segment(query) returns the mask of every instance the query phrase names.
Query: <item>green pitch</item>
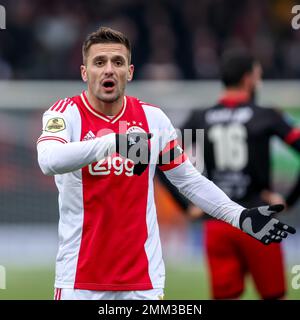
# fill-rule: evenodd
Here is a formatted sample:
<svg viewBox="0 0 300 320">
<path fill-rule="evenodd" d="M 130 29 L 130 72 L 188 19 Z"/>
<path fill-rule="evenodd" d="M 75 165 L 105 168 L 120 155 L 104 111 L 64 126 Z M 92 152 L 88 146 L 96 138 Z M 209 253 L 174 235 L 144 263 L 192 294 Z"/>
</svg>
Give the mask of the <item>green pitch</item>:
<svg viewBox="0 0 300 320">
<path fill-rule="evenodd" d="M 46 268 L 42 269 L 19 269 L 6 267 L 6 272 L 7 276 L 6 283 L 7 290 L 0 290 L 0 300 L 7 299 L 23 299 L 30 300 L 53 299 L 53 287 L 54 271 Z M 209 290 L 206 272 L 201 265 L 196 264 L 194 265 L 183 265 L 179 267 L 174 265 L 167 265 L 167 275 L 165 295 L 166 300 L 177 299 L 191 300 L 194 299 L 209 299 Z M 257 299 L 257 296 L 251 282 L 249 281 L 245 295 L 242 297 L 245 299 Z M 296 299 L 300 300 L 300 290 L 294 290 L 290 287 L 291 279 L 288 277 L 289 290 L 287 299 Z"/>
</svg>

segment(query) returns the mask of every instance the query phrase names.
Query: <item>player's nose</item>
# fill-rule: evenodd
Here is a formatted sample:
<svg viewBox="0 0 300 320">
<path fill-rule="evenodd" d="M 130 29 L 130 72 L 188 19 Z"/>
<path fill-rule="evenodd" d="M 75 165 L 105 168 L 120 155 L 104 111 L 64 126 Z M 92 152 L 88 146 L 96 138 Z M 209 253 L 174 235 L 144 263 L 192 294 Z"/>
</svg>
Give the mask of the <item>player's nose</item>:
<svg viewBox="0 0 300 320">
<path fill-rule="evenodd" d="M 108 61 L 105 65 L 105 70 L 104 68 L 105 75 L 110 75 L 114 73 L 113 65 L 111 61 Z"/>
</svg>

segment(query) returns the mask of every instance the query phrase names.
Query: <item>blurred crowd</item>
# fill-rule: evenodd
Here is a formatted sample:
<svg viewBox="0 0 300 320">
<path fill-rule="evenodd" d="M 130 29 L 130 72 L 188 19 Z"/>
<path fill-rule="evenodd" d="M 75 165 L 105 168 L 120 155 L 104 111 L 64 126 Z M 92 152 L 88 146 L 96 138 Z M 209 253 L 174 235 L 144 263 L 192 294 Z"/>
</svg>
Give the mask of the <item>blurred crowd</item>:
<svg viewBox="0 0 300 320">
<path fill-rule="evenodd" d="M 170 0 L 50 0 L 10 0 L 0 2 L 5 6 L 7 17 L 7 30 L 0 30 L 0 79 L 79 79 L 79 67 L 81 63 L 81 45 L 86 35 L 101 26 L 109 26 L 125 33 L 131 39 L 133 46 L 133 62 L 136 67 L 135 79 L 213 79 L 218 77 L 220 55 L 227 48 L 242 47 L 253 52 L 262 61 L 265 78 L 300 78 L 300 30 L 293 30 L 291 26 L 292 15 L 291 10 L 296 1 L 289 0 Z"/>
</svg>

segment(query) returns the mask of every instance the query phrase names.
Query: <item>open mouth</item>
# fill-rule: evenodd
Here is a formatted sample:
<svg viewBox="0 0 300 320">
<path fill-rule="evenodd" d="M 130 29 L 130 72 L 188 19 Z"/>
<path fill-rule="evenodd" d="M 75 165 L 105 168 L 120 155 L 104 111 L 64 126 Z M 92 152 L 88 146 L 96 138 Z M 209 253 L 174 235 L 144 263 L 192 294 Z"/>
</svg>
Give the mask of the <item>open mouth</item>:
<svg viewBox="0 0 300 320">
<path fill-rule="evenodd" d="M 112 80 L 105 80 L 102 82 L 102 86 L 106 89 L 108 89 L 108 90 L 113 88 L 115 86 L 115 82 Z"/>
</svg>

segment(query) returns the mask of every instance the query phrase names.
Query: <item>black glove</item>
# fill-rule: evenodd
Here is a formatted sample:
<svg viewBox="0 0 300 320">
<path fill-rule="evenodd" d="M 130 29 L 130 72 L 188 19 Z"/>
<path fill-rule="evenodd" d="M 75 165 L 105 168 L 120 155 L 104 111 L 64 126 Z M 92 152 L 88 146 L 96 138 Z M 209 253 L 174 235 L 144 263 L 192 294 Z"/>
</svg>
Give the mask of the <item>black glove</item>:
<svg viewBox="0 0 300 320">
<path fill-rule="evenodd" d="M 152 137 L 152 133 L 145 133 L 133 132 L 135 133 L 123 134 L 116 134 L 116 152 L 125 158 L 132 160 L 135 164 L 133 172 L 134 174 L 141 175 L 146 169 L 149 163 L 150 159 L 150 151 L 148 143 L 148 140 Z"/>
<path fill-rule="evenodd" d="M 249 209 L 242 210 L 240 217 L 239 222 L 240 229 L 257 239 L 266 245 L 272 242 L 281 242 L 283 238 L 287 237 L 288 233 L 294 234 L 297 231 L 292 227 L 282 223 L 278 220 L 276 218 L 272 218 L 272 215 L 281 211 L 285 208 L 281 203 L 277 205 L 265 206 Z"/>
</svg>

